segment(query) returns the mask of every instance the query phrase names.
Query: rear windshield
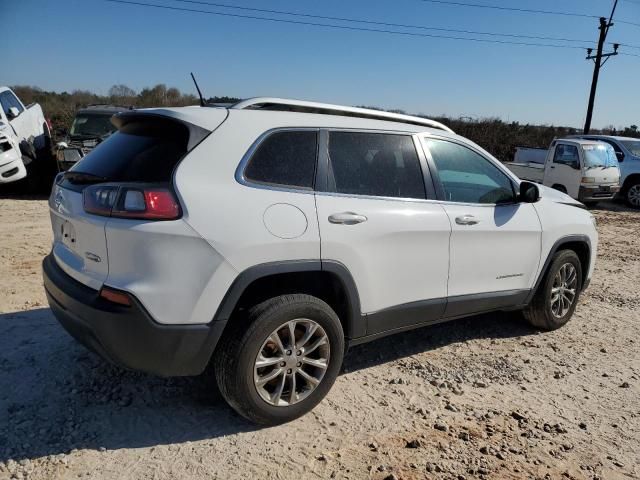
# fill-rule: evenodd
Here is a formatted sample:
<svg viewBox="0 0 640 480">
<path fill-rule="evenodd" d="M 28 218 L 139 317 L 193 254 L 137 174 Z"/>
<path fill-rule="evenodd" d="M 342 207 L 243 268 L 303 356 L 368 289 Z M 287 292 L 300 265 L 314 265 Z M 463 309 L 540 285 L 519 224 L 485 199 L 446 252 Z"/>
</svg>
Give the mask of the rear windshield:
<svg viewBox="0 0 640 480">
<path fill-rule="evenodd" d="M 171 180 L 173 170 L 179 161 L 187 152 L 189 133 L 188 129 L 181 124 L 167 120 L 153 119 L 144 121 L 139 121 L 127 124 L 94 149 L 85 157 L 72 167 L 71 171 L 101 177 L 104 181 L 125 182 L 167 182 Z"/>
<path fill-rule="evenodd" d="M 114 132 L 117 128 L 110 121 L 112 114 L 78 114 L 75 118 L 71 127 L 70 134 L 71 136 L 94 137 L 101 137 L 106 136 Z"/>
</svg>

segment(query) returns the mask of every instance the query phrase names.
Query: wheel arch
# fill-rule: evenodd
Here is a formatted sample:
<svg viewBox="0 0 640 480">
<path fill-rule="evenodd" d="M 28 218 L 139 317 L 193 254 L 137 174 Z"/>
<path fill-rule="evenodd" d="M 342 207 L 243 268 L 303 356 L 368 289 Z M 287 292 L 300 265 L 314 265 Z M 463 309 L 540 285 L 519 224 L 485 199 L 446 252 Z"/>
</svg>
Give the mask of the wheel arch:
<svg viewBox="0 0 640 480">
<path fill-rule="evenodd" d="M 553 257 L 558 251 L 566 249 L 574 251 L 578 255 L 582 268 L 582 282 L 583 290 L 587 286 L 586 282 L 590 264 L 592 251 L 591 241 L 587 235 L 571 235 L 560 238 L 556 241 L 551 248 L 547 256 L 529 296 L 525 303 L 529 304 L 549 270 Z"/>
<path fill-rule="evenodd" d="M 551 186 L 551 188 L 562 192 L 566 194 L 567 192 L 567 190 L 565 186 L 561 184 L 556 183 Z"/>
<path fill-rule="evenodd" d="M 636 183 L 640 183 L 640 173 L 633 173 L 631 174 L 630 174 L 626 177 L 621 189 L 621 192 L 624 193 L 630 188 L 630 186 Z"/>
<path fill-rule="evenodd" d="M 214 322 L 231 320 L 235 313 L 274 296 L 292 293 L 305 293 L 318 297 L 330 305 L 336 312 L 341 321 L 346 339 L 366 334 L 366 322 L 361 313 L 358 291 L 352 276 L 346 267 L 341 262 L 312 260 L 297 260 L 295 261 L 272 262 L 254 266 L 240 273 L 225 295 L 214 317 Z"/>
</svg>

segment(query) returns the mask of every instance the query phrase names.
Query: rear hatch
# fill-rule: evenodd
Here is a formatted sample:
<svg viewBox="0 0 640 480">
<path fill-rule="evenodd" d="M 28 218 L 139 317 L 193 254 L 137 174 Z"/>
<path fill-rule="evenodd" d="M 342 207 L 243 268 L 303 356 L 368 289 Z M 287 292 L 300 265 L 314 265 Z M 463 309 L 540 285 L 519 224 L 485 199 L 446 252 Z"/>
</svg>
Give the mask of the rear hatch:
<svg viewBox="0 0 640 480">
<path fill-rule="evenodd" d="M 167 213 L 166 202 L 160 205 L 164 210 L 154 216 L 145 210 L 145 201 L 149 204 L 150 198 L 147 194 L 157 192 L 175 200 L 174 210 L 169 219 L 174 219 L 182 214 L 172 186 L 173 171 L 183 157 L 209 134 L 210 130 L 186 122 L 178 110 L 159 110 L 166 115 L 159 115 L 157 110 L 127 112 L 114 117 L 113 121 L 118 130 L 65 173 L 58 175 L 49 200 L 51 219 L 54 238 L 52 252 L 57 263 L 72 278 L 96 290 L 100 289 L 109 273 L 109 253 L 105 228 L 111 217 L 133 218 L 154 221 L 163 220 L 162 215 Z M 226 114 L 211 111 L 223 121 Z"/>
</svg>

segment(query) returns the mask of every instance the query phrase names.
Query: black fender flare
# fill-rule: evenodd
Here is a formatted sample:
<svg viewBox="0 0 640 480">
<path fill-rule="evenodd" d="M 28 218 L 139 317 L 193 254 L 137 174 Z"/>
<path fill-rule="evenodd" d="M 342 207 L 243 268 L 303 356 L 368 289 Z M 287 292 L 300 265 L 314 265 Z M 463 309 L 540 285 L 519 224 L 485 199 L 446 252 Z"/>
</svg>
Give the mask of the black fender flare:
<svg viewBox="0 0 640 480">
<path fill-rule="evenodd" d="M 360 300 L 356 285 L 351 274 L 345 265 L 338 261 L 324 260 L 290 260 L 273 262 L 256 265 L 245 270 L 240 273 L 229 288 L 215 314 L 213 320 L 215 322 L 227 322 L 230 318 L 245 290 L 256 280 L 274 275 L 290 273 L 315 272 L 327 272 L 336 276 L 343 286 L 348 303 L 349 318 L 342 319 L 345 323 L 345 332 L 348 339 L 364 335 L 366 331 L 366 317 L 361 314 Z"/>
<path fill-rule="evenodd" d="M 571 243 L 582 243 L 586 245 L 588 250 L 587 267 L 583 273 L 583 283 L 582 288 L 583 290 L 587 288 L 588 284 L 586 280 L 590 263 L 592 252 L 592 247 L 590 238 L 585 235 L 569 235 L 560 238 L 554 243 L 547 256 L 534 285 L 524 303 L 529 304 L 533 298 L 546 274 L 550 265 L 552 259 L 556 252 L 560 250 L 562 246 Z"/>
</svg>

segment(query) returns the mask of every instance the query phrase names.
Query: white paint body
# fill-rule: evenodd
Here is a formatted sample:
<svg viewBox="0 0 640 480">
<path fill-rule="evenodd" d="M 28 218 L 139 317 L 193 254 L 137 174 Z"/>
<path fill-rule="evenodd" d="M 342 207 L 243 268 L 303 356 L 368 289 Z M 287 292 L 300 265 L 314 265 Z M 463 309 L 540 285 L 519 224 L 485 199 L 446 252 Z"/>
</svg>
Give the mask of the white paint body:
<svg viewBox="0 0 640 480">
<path fill-rule="evenodd" d="M 27 174 L 20 150 L 19 145 L 24 142 L 32 146 L 36 151 L 44 148 L 46 144 L 46 137 L 49 133 L 45 118 L 40 105 L 36 103 L 26 106 L 22 102 L 9 87 L 0 86 L 0 143 L 5 137 L 8 141 L 12 149 L 4 152 L 0 151 L 0 184 L 12 182 L 24 178 Z M 18 115 L 12 118 L 8 117 L 5 111 L 15 104 Z M 6 173 L 18 167 L 18 172 L 8 177 L 3 177 L 2 173 Z M 4 99 L 9 98 L 14 99 L 13 103 L 9 103 Z"/>
<path fill-rule="evenodd" d="M 19 145 L 14 135 L 9 132 L 9 126 L 5 125 L 0 125 L 0 184 L 7 183 L 22 179 L 26 176 L 27 172 L 21 157 Z M 16 168 L 18 172 L 12 173 Z"/>
<path fill-rule="evenodd" d="M 585 234 L 591 241 L 594 262 L 597 236 L 591 215 L 566 195 L 543 187 L 540 202 L 507 206 L 463 204 L 433 200 L 410 200 L 322 193 L 246 185 L 238 176 L 239 166 L 256 141 L 268 131 L 281 128 L 352 129 L 397 132 L 412 135 L 418 147 L 423 136 L 432 134 L 469 144 L 519 184 L 517 178 L 489 154 L 467 140 L 448 131 L 394 121 L 321 114 L 214 108 L 191 107 L 172 109 L 156 109 L 148 112 L 174 117 L 213 131 L 180 162 L 172 180 L 183 210 L 181 220 L 156 222 L 98 217 L 83 213 L 81 195 L 55 188 L 51 200 L 55 259 L 71 277 L 98 290 L 103 284 L 133 293 L 159 324 L 198 324 L 211 322 L 226 292 L 240 273 L 256 265 L 293 260 L 337 261 L 346 266 L 355 281 L 364 314 L 408 303 L 451 296 L 532 288 L 551 247 L 560 237 L 571 234 Z M 340 212 L 355 212 L 366 217 L 366 221 L 355 225 L 331 224 L 327 217 Z M 66 221 L 74 226 L 77 239 L 73 245 L 66 244 L 58 231 Z M 480 220 L 477 224 L 463 227 L 455 223 L 456 216 L 470 213 Z M 103 257 L 101 262 L 86 260 L 86 250 Z"/>
</svg>

